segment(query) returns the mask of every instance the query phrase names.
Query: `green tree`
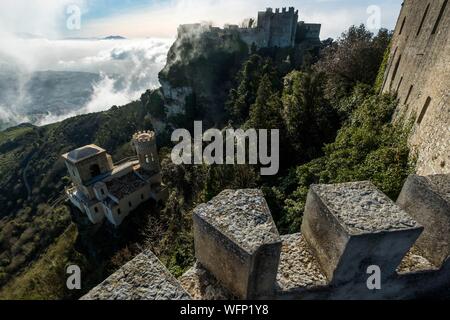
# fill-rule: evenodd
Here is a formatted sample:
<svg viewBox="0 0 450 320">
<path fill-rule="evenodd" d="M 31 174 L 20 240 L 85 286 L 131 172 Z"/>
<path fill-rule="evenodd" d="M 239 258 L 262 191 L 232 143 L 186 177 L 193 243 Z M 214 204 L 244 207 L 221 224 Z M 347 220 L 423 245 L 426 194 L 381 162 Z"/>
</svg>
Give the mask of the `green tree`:
<svg viewBox="0 0 450 320">
<path fill-rule="evenodd" d="M 248 119 L 251 106 L 255 102 L 259 85 L 263 76 L 268 75 L 272 84 L 276 85 L 278 80 L 278 75 L 270 59 L 265 59 L 258 55 L 252 55 L 243 65 L 236 78 L 237 88 L 231 90 L 228 99 L 226 103 L 226 107 L 231 118 L 234 121 L 238 124 L 242 124 Z"/>
<path fill-rule="evenodd" d="M 409 149 L 407 143 L 409 129 L 401 125 L 396 125 L 391 122 L 392 115 L 396 107 L 396 99 L 391 96 L 380 96 L 374 92 L 355 87 L 355 95 L 360 95 L 365 91 L 364 97 L 357 97 L 353 99 L 362 101 L 360 105 L 355 109 L 350 118 L 340 130 L 334 142 L 325 146 L 324 150 L 325 155 L 308 163 L 291 170 L 290 174 L 286 176 L 278 187 L 279 192 L 287 195 L 284 204 L 283 215 L 279 222 L 281 230 L 295 232 L 300 227 L 301 219 L 310 185 L 314 183 L 338 183 L 355 181 L 370 180 L 382 191 L 390 197 L 395 200 L 399 193 L 407 176 L 412 172 L 413 165 L 409 160 Z"/>
<path fill-rule="evenodd" d="M 392 34 L 385 29 L 381 29 L 375 37 L 363 24 L 358 27 L 354 26 L 350 27 L 348 31 L 342 34 L 340 38 L 330 46 L 323 50 L 322 56 L 318 63 L 314 66 L 315 70 L 322 72 L 326 75 L 325 82 L 325 93 L 327 98 L 334 102 L 338 102 L 342 98 L 351 94 L 353 87 L 359 82 L 370 85 L 374 84 L 381 64 L 383 60 L 385 51 L 389 44 Z"/>
<path fill-rule="evenodd" d="M 251 107 L 249 120 L 246 126 L 258 129 L 280 129 L 284 127 L 281 114 L 282 106 L 281 101 L 276 91 L 274 91 L 269 75 L 264 75 L 259 85 L 255 102 Z"/>
<path fill-rule="evenodd" d="M 284 87 L 282 96 L 283 110 L 283 116 L 289 141 L 301 161 L 309 160 L 320 155 L 322 146 L 325 142 L 329 142 L 335 135 L 337 117 L 334 111 L 324 97 L 323 90 L 323 78 L 322 74 L 314 73 L 305 73 L 297 71 L 293 71 L 284 78 Z"/>
</svg>

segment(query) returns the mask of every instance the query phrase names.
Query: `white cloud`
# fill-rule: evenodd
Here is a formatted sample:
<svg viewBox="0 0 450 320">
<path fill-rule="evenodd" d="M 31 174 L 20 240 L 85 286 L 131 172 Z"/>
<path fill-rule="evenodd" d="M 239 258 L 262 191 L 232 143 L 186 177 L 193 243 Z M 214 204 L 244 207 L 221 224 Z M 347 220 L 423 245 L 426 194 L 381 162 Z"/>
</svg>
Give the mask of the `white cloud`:
<svg viewBox="0 0 450 320">
<path fill-rule="evenodd" d="M 159 87 L 158 73 L 164 66 L 169 48 L 174 39 L 149 38 L 151 39 L 116 40 L 59 40 L 37 39 L 28 40 L 18 39 L 12 39 L 9 45 L 15 45 L 14 56 L 10 56 L 7 61 L 5 57 L 0 54 L 0 71 L 8 66 L 9 72 L 0 73 L 0 75 L 13 73 L 19 83 L 14 86 L 10 84 L 9 104 L 3 106 L 0 110 L 0 120 L 10 123 L 17 123 L 30 120 L 26 116 L 27 108 L 36 93 L 27 92 L 27 82 L 31 79 L 30 72 L 48 70 L 57 71 L 71 71 L 95 73 L 101 75 L 100 80 L 95 83 L 92 88 L 92 95 L 87 97 L 87 102 L 77 107 L 75 111 L 64 114 L 47 111 L 45 105 L 41 105 L 41 115 L 33 113 L 33 119 L 40 125 L 56 122 L 75 115 L 105 110 L 114 105 L 123 105 L 131 101 L 139 99 L 142 93 L 149 89 Z M 68 99 L 72 98 L 71 88 L 58 88 L 68 92 L 58 95 L 55 99 L 62 97 Z M 20 52 L 25 52 L 29 60 L 23 60 Z M 78 101 L 80 96 L 75 96 L 74 100 Z M 74 90 L 75 94 L 81 90 Z"/>
</svg>

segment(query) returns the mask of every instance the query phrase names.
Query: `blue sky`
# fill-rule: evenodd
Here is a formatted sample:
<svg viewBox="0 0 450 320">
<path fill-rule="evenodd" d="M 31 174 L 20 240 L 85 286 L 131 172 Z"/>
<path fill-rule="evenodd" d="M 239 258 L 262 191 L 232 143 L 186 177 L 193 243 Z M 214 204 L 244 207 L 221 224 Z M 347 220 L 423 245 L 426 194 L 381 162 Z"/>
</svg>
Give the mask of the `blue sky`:
<svg viewBox="0 0 450 320">
<path fill-rule="evenodd" d="M 90 20 L 95 20 L 95 19 L 108 17 L 147 8 L 152 6 L 157 1 L 153 0 L 89 0 L 86 4 L 86 18 Z"/>
<path fill-rule="evenodd" d="M 380 10 L 381 26 L 387 28 L 394 28 L 403 0 L 256 0 L 109 0 L 2 0 L 0 15 L 0 27 L 7 31 L 39 33 L 45 36 L 50 35 L 67 37 L 88 36 L 98 36 L 116 34 L 131 38 L 146 37 L 175 37 L 178 24 L 208 21 L 220 26 L 226 23 L 238 23 L 246 18 L 256 16 L 258 10 L 263 10 L 267 7 L 286 7 L 293 6 L 300 10 L 300 19 L 309 22 L 323 23 L 322 38 L 331 37 L 336 37 L 353 24 L 366 23 L 369 16 L 367 9 L 375 4 Z M 69 30 L 65 27 L 66 15 L 66 7 L 71 4 L 78 4 L 82 11 L 81 30 Z"/>
</svg>

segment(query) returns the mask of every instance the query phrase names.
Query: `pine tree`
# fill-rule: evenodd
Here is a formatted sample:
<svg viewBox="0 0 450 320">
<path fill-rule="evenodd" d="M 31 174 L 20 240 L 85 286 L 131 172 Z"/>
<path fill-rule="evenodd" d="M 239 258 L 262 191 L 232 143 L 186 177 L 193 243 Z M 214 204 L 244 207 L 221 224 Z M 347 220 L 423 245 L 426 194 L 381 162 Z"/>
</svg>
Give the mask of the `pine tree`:
<svg viewBox="0 0 450 320">
<path fill-rule="evenodd" d="M 263 77 L 259 85 L 255 102 L 251 107 L 249 120 L 247 126 L 258 129 L 282 129 L 284 126 L 281 114 L 282 108 L 282 104 L 277 91 L 274 91 L 269 75 L 265 74 Z"/>
</svg>

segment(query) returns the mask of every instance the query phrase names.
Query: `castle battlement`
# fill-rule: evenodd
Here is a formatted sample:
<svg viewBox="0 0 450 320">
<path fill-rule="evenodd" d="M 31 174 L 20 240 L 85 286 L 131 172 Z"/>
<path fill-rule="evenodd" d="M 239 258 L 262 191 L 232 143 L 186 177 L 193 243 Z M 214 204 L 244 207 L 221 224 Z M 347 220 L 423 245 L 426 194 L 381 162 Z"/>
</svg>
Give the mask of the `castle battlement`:
<svg viewBox="0 0 450 320">
<path fill-rule="evenodd" d="M 281 47 L 279 48 L 293 47 L 302 41 L 309 40 L 320 41 L 320 34 L 321 24 L 309 24 L 299 20 L 299 12 L 293 7 L 287 8 L 277 8 L 275 11 L 271 8 L 258 12 L 255 24 L 255 19 L 246 19 L 242 26 L 234 25 L 225 25 L 224 29 L 216 28 L 208 25 L 196 24 L 191 24 L 181 25 L 178 29 L 179 36 L 187 33 L 212 32 L 230 32 L 237 33 L 244 42 L 250 47 L 254 45 L 259 48 Z"/>
<path fill-rule="evenodd" d="M 126 265 L 127 280 L 116 281 L 124 272 L 119 270 L 83 299 L 110 299 L 116 297 L 119 290 L 121 299 L 143 298 L 135 295 L 145 288 L 153 288 L 155 284 L 170 281 L 170 286 L 161 286 L 163 298 L 168 296 L 167 290 L 174 291 L 170 296 L 197 299 L 408 299 L 434 296 L 450 285 L 450 175 L 440 175 L 424 177 L 412 175 L 407 180 L 397 202 L 393 202 L 370 182 L 358 182 L 330 185 L 312 185 L 309 192 L 300 233 L 280 236 L 274 224 L 262 192 L 258 190 L 226 190 L 206 204 L 202 204 L 194 210 L 194 235 L 197 263 L 177 281 L 178 285 L 174 286 L 172 277 L 165 271 L 143 282 L 136 282 L 135 278 L 140 279 L 142 270 L 131 271 L 134 263 L 141 264 L 146 255 L 140 256 Z M 374 266 L 380 271 L 380 288 L 369 287 L 367 283 Z M 146 252 L 150 270 L 157 268 L 165 270 L 154 257 Z M 117 283 L 114 291 L 110 290 L 111 283 Z"/>
<path fill-rule="evenodd" d="M 140 143 L 155 142 L 156 140 L 156 136 L 155 132 L 151 131 L 139 131 L 133 135 L 133 143 L 135 144 Z"/>
</svg>

